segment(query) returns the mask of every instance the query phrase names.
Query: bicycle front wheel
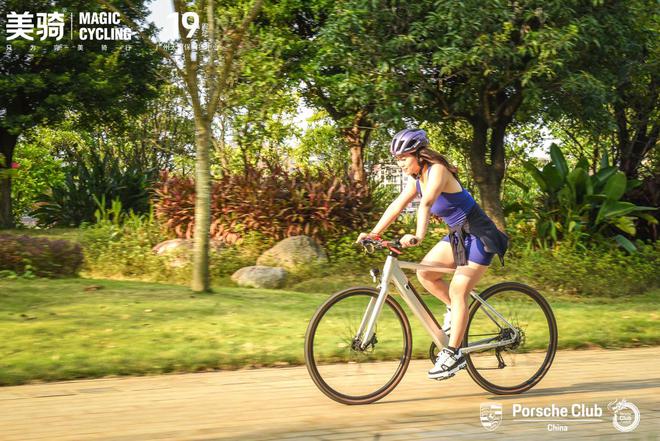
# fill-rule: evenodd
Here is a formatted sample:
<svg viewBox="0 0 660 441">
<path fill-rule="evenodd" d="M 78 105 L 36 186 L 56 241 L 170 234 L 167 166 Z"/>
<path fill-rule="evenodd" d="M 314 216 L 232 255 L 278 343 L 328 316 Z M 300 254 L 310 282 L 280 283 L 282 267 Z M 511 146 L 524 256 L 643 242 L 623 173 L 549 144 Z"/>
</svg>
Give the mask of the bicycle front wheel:
<svg viewBox="0 0 660 441">
<path fill-rule="evenodd" d="M 484 389 L 495 394 L 517 394 L 528 390 L 537 384 L 547 373 L 553 361 L 557 347 L 557 327 L 554 315 L 547 301 L 534 289 L 526 285 L 513 282 L 505 282 L 490 287 L 478 296 L 485 301 L 511 325 L 510 327 L 487 307 L 475 300 L 471 306 L 463 347 L 510 341 L 517 331 L 517 337 L 512 343 L 492 349 L 470 352 L 466 357 L 468 374 Z"/>
<path fill-rule="evenodd" d="M 322 392 L 335 401 L 345 404 L 366 404 L 374 402 L 389 394 L 403 378 L 411 358 L 412 348 L 412 335 L 409 322 L 404 312 L 398 303 L 390 297 L 386 299 L 375 327 L 375 335 L 365 349 L 360 348 L 358 331 L 370 303 L 375 303 L 378 293 L 374 288 L 351 288 L 332 295 L 317 311 L 310 322 L 305 337 L 305 357 L 306 365 L 312 379 Z"/>
</svg>

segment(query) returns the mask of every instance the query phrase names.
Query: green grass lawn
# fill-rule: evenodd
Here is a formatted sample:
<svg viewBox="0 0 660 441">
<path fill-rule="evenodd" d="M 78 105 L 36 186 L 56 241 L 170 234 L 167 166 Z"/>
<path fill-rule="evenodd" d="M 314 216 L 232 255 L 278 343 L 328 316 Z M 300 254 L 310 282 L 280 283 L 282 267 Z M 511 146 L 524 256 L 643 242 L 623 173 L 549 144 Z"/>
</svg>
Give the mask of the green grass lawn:
<svg viewBox="0 0 660 441">
<path fill-rule="evenodd" d="M 138 282 L 80 279 L 34 280 L 0 280 L 0 385 L 18 384 L 36 380 L 47 381 L 105 376 L 200 371 L 210 369 L 229 369 L 250 366 L 267 366 L 303 363 L 303 340 L 308 321 L 316 309 L 329 295 L 306 292 L 218 287 L 213 294 L 192 294 L 186 287 Z M 547 295 L 558 321 L 560 348 L 621 347 L 660 344 L 657 305 L 660 298 L 660 289 L 639 296 L 615 299 L 578 299 L 565 296 Z M 415 357 L 427 357 L 430 339 L 411 316 L 414 334 L 413 345 Z M 430 296 L 424 296 L 434 311 L 440 311 L 439 302 Z"/>
</svg>

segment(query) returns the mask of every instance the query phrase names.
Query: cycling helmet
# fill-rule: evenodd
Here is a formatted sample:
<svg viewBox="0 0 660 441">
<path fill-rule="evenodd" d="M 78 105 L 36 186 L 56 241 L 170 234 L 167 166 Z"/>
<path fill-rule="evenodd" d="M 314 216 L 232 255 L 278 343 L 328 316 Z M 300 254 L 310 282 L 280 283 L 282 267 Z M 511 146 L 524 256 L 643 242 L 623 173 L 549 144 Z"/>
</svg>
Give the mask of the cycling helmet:
<svg viewBox="0 0 660 441">
<path fill-rule="evenodd" d="M 418 151 L 420 149 L 429 145 L 429 141 L 425 131 L 421 129 L 404 129 L 396 134 L 391 142 L 390 153 L 394 156 L 398 156 L 405 153 L 410 153 Z"/>
</svg>

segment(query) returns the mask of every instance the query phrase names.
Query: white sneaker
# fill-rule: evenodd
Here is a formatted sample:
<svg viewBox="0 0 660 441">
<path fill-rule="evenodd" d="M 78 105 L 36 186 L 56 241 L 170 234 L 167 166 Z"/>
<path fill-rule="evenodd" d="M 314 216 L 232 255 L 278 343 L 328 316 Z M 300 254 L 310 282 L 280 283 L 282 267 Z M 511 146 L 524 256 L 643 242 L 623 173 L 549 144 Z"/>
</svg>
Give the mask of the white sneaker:
<svg viewBox="0 0 660 441">
<path fill-rule="evenodd" d="M 446 314 L 445 312 L 442 328 L 443 331 L 449 336 L 451 328 L 451 310 L 449 306 L 447 306 L 446 309 Z"/>
<path fill-rule="evenodd" d="M 428 377 L 431 379 L 435 379 L 442 380 L 453 376 L 460 370 L 466 367 L 466 361 L 460 348 L 455 355 L 449 348 L 443 348 L 440 352 L 434 367 L 428 371 Z"/>
</svg>

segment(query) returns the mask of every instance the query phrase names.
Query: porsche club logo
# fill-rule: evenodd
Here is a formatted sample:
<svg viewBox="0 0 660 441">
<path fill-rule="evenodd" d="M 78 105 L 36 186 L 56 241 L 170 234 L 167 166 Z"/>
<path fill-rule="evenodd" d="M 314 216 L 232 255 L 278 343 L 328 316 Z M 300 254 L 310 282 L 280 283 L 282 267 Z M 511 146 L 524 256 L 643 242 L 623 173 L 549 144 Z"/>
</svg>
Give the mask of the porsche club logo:
<svg viewBox="0 0 660 441">
<path fill-rule="evenodd" d="M 482 403 L 480 406 L 480 420 L 482 425 L 485 429 L 489 431 L 493 431 L 497 429 L 500 425 L 502 420 L 503 408 L 502 404 L 496 403 Z"/>
</svg>

